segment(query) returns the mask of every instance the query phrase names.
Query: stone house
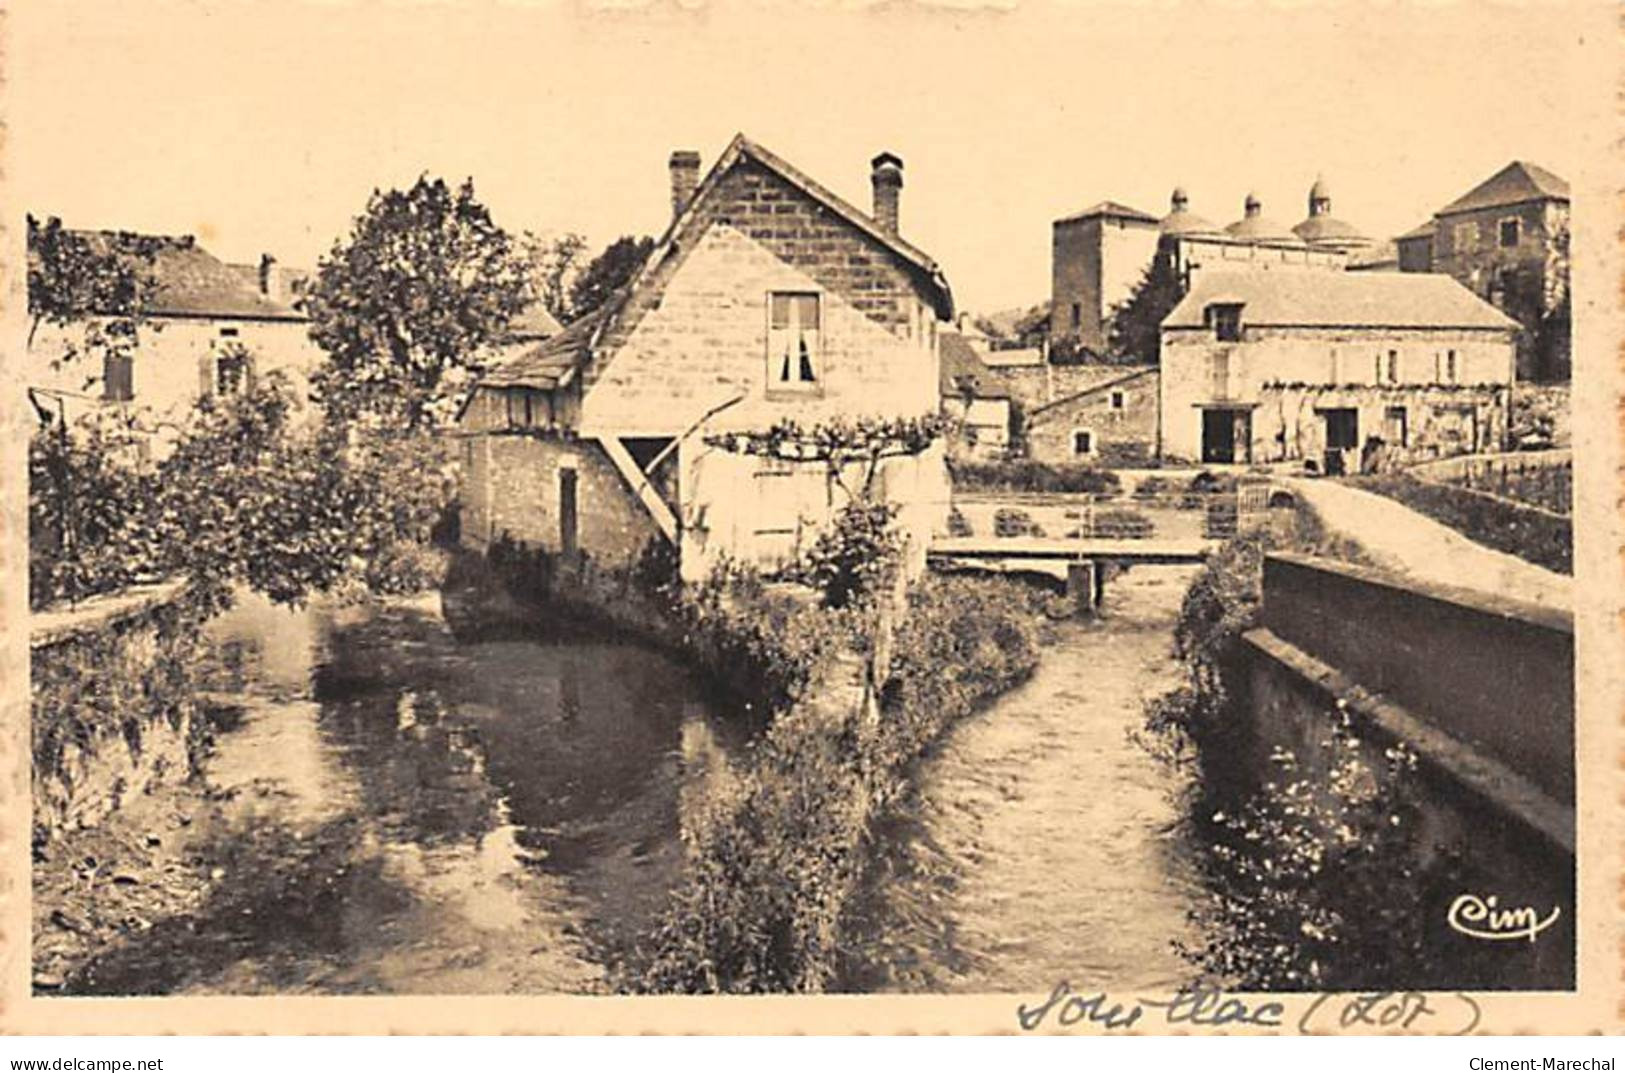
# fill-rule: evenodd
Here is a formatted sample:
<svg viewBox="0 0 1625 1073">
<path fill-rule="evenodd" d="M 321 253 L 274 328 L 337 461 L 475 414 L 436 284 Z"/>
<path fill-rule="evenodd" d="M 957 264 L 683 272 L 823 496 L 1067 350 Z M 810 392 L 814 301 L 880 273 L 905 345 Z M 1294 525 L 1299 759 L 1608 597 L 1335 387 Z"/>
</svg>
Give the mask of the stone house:
<svg viewBox="0 0 1625 1073">
<path fill-rule="evenodd" d="M 1111 467 L 1129 467 L 1147 464 L 1157 453 L 1159 391 L 1156 367 L 1119 367 L 1097 382 L 1027 412 L 1024 435 L 1028 457 L 1050 464 L 1090 464 Z"/>
<path fill-rule="evenodd" d="M 1009 392 L 983 361 L 974 341 L 960 332 L 941 331 L 939 335 L 940 361 L 939 381 L 942 411 L 957 424 L 947 444 L 950 453 L 959 456 L 985 458 L 1003 456 L 1010 448 L 1011 399 Z"/>
<path fill-rule="evenodd" d="M 1565 299 L 1569 283 L 1568 238 L 1570 199 L 1568 182 L 1537 164 L 1516 160 L 1436 212 L 1430 222 L 1399 238 L 1402 271 L 1446 273 L 1517 320 L 1525 328 L 1519 342 L 1519 377 L 1534 380 L 1566 380 L 1569 376 L 1569 350 L 1566 330 L 1544 339 L 1541 325 Z"/>
<path fill-rule="evenodd" d="M 1352 272 L 1322 274 L 1254 273 L 1204 274 L 1162 323 L 1160 384 L 1161 450 L 1165 458 L 1211 464 L 1298 461 L 1335 472 L 1371 462 L 1370 450 L 1380 447 L 1380 463 L 1497 449 L 1504 444 L 1511 390 L 1515 380 L 1515 322 L 1448 276 Z"/>
<path fill-rule="evenodd" d="M 186 236 L 161 236 L 150 271 L 154 285 L 143 308 L 133 351 L 128 357 L 98 357 L 94 368 L 84 356 L 65 363 L 60 360 L 83 328 L 41 325 L 27 346 L 26 385 L 35 410 L 44 418 L 72 420 L 96 408 L 117 407 L 132 411 L 158 429 L 169 428 L 203 396 L 241 390 L 272 368 L 287 373 L 303 396 L 308 377 L 324 354 L 308 337 L 308 319 L 298 300 L 309 273 L 282 267 L 267 253 L 258 264 L 227 264 Z M 101 248 L 115 239 L 109 232 L 80 232 Z"/>
<path fill-rule="evenodd" d="M 862 212 L 784 160 L 740 134 L 701 180 L 699 154 L 680 150 L 669 160 L 673 221 L 633 280 L 595 314 L 492 368 L 480 379 L 460 419 L 464 454 L 463 540 L 478 548 L 505 536 L 533 546 L 626 565 L 656 540 L 676 546 L 684 578 L 700 578 L 725 557 L 771 569 L 797 557 L 846 501 L 846 490 L 823 463 L 759 456 L 739 449 L 745 437 L 793 421 L 805 428 L 842 419 L 920 419 L 939 410 L 938 332 L 954 313 L 949 286 L 935 262 L 899 236 L 902 161 L 884 152 L 872 161 L 873 213 Z M 943 444 L 883 461 L 872 494 L 899 505 L 913 565 L 921 565 L 929 535 L 946 521 L 948 489 Z"/>
</svg>

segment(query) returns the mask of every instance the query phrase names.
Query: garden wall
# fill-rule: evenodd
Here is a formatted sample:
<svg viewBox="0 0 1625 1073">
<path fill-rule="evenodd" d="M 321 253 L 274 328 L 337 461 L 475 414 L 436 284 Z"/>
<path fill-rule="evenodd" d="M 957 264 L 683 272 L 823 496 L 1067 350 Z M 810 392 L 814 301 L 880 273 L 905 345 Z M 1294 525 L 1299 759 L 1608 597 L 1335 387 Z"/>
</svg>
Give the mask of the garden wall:
<svg viewBox="0 0 1625 1073">
<path fill-rule="evenodd" d="M 1489 754 L 1560 801 L 1572 804 L 1574 793 L 1574 641 L 1572 616 L 1505 598 L 1451 590 L 1407 579 L 1395 579 L 1370 569 L 1278 552 L 1265 558 L 1260 624 L 1278 637 L 1415 713 L 1453 738 Z"/>
<path fill-rule="evenodd" d="M 78 828 L 94 826 L 133 797 L 162 782 L 188 777 L 203 724 L 196 712 L 189 673 L 196 656 L 199 621 L 186 602 L 183 583 L 171 582 L 89 599 L 74 607 L 35 612 L 30 622 L 33 827 L 36 840 L 50 840 Z"/>
</svg>

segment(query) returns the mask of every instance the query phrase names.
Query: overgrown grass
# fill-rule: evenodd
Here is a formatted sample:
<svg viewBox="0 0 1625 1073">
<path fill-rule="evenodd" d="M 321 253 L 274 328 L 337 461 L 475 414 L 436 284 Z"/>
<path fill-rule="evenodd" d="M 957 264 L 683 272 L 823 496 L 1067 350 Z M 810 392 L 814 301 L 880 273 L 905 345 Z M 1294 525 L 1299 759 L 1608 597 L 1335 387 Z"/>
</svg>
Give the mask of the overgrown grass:
<svg viewBox="0 0 1625 1073">
<path fill-rule="evenodd" d="M 1503 499 L 1461 487 L 1419 481 L 1403 474 L 1348 478 L 1354 486 L 1388 497 L 1451 528 L 1478 543 L 1553 571 L 1571 575 L 1573 571 L 1573 541 L 1572 520 L 1543 510 L 1523 507 Z"/>
<path fill-rule="evenodd" d="M 742 770 L 704 806 L 684 833 L 690 865 L 628 986 L 644 991 L 698 993 L 821 992 L 837 971 L 843 914 L 859 883 L 870 827 L 906 786 L 906 770 L 943 732 L 986 700 L 1027 678 L 1038 663 L 1037 621 L 1029 594 L 1013 584 L 989 579 L 927 578 L 915 586 L 896 631 L 890 672 L 882 690 L 877 719 L 867 719 L 852 680 L 855 653 L 833 653 L 818 687 L 778 714 Z"/>
</svg>

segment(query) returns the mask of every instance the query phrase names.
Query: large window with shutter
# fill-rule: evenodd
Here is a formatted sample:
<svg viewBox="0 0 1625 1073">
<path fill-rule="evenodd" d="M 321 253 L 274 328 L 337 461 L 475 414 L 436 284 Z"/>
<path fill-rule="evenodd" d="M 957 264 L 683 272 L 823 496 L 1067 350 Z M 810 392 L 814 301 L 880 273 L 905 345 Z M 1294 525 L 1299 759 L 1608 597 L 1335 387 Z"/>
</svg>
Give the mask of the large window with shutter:
<svg viewBox="0 0 1625 1073">
<path fill-rule="evenodd" d="M 769 311 L 767 387 L 769 392 L 816 392 L 821 390 L 822 369 L 820 296 L 816 293 L 770 292 L 768 301 Z"/>
</svg>

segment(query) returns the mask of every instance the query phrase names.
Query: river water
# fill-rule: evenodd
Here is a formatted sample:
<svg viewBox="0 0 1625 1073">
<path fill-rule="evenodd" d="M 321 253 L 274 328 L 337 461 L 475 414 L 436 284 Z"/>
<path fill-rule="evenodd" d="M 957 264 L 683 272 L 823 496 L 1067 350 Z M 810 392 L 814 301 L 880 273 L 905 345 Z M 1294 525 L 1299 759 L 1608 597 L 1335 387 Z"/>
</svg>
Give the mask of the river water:
<svg viewBox="0 0 1625 1073">
<path fill-rule="evenodd" d="M 196 915 L 161 927 L 86 973 L 83 990 L 119 993 L 500 993 L 595 992 L 612 986 L 609 970 L 652 922 L 682 868 L 679 812 L 746 743 L 748 736 L 683 668 L 643 647 L 578 638 L 558 642 L 527 635 L 458 640 L 440 615 L 439 599 L 289 611 L 249 597 L 210 627 L 217 665 L 209 672 L 210 701 L 230 716 L 203 771 L 218 808 L 186 832 L 191 852 L 215 854 L 216 892 Z"/>
<path fill-rule="evenodd" d="M 1120 993 L 1170 991 L 1193 981 L 1194 969 L 1173 947 L 1174 940 L 1195 941 L 1187 915 L 1201 897 L 1194 850 L 1185 843 L 1177 801 L 1181 776 L 1154 760 L 1129 736 L 1142 722 L 1144 700 L 1177 684 L 1177 669 L 1171 655 L 1173 622 L 1194 567 L 1138 567 L 1109 582 L 1101 619 L 1060 626 L 1033 679 L 954 731 L 922 767 L 916 799 L 882 836 L 882 862 L 861 903 L 858 941 L 849 953 L 845 987 L 854 990 L 1041 993 L 1065 979 L 1078 991 L 1107 986 Z"/>
<path fill-rule="evenodd" d="M 609 990 L 682 874 L 679 817 L 746 748 L 753 733 L 677 664 L 643 647 L 576 636 L 454 636 L 435 596 L 413 602 L 279 609 L 251 596 L 213 624 L 207 701 L 224 720 L 203 771 L 210 804 L 179 828 L 174 867 L 212 876 L 204 902 L 89 964 L 74 990 L 102 994 L 589 993 Z M 1140 567 L 1108 584 L 1103 618 L 1059 625 L 1035 678 L 956 730 L 920 767 L 919 794 L 877 834 L 875 877 L 859 900 L 856 942 L 840 986 L 855 991 L 1044 992 L 1062 978 L 1079 987 L 1173 989 L 1193 975 L 1170 942 L 1185 936 L 1198 884 L 1176 821 L 1177 778 L 1128 739 L 1146 698 L 1174 683 L 1170 627 L 1190 570 Z"/>
</svg>

